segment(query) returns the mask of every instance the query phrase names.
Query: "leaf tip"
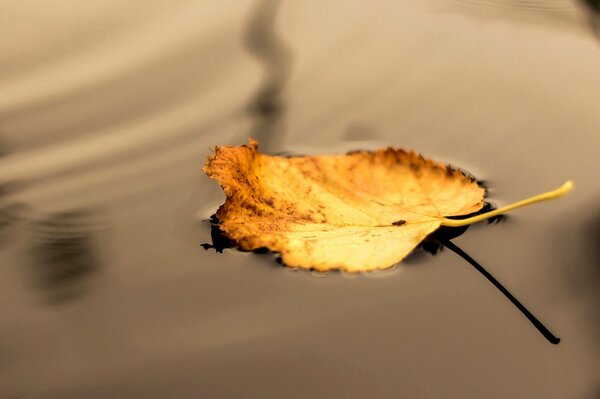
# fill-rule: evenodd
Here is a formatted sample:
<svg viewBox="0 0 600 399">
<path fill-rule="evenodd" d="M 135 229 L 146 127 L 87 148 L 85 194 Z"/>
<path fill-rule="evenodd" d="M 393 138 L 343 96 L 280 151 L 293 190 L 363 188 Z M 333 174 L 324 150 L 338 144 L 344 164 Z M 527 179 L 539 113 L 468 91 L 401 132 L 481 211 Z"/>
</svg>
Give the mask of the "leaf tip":
<svg viewBox="0 0 600 399">
<path fill-rule="evenodd" d="M 574 187 L 574 182 L 571 180 L 569 180 L 565 182 L 559 189 L 563 194 L 563 195 L 569 193 Z"/>
</svg>

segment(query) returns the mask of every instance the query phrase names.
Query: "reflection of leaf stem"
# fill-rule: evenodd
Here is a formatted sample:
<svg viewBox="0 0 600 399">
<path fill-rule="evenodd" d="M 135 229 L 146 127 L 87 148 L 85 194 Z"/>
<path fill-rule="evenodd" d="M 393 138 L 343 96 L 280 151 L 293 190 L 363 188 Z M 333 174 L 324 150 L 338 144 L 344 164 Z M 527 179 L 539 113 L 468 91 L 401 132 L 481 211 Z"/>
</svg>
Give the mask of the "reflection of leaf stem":
<svg viewBox="0 0 600 399">
<path fill-rule="evenodd" d="M 506 213 L 511 210 L 535 203 L 560 197 L 572 190 L 573 186 L 573 181 L 567 181 L 560 187 L 554 190 L 534 196 L 518 202 L 502 207 L 492 211 L 469 218 L 457 220 L 451 219 L 443 218 L 441 224 L 445 226 L 456 227 L 464 226 L 488 219 L 495 216 Z"/>
<path fill-rule="evenodd" d="M 486 270 L 476 261 L 472 258 L 460 248 L 450 241 L 447 240 L 440 243 L 461 257 L 468 262 L 485 277 L 517 307 L 522 313 L 538 330 L 549 342 L 556 345 L 560 342 L 560 339 L 554 335 L 533 315 L 499 282 Z"/>
</svg>

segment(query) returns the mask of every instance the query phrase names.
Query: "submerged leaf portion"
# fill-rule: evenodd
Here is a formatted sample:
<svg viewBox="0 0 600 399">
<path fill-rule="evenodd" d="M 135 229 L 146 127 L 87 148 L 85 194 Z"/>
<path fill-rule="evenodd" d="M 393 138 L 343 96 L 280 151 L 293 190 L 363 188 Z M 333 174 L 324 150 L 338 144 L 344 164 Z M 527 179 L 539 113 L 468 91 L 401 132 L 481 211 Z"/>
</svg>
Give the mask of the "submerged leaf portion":
<svg viewBox="0 0 600 399">
<path fill-rule="evenodd" d="M 218 181 L 227 196 L 226 202 L 217 210 L 220 230 L 243 250 L 268 249 L 280 253 L 285 264 L 294 267 L 312 268 L 322 271 L 337 269 L 354 272 L 388 268 L 402 260 L 428 235 L 439 228 L 445 217 L 471 214 L 483 208 L 484 191 L 473 179 L 446 165 L 435 162 L 413 152 L 390 148 L 373 151 L 358 151 L 343 155 L 288 157 L 269 156 L 258 152 L 256 141 L 250 140 L 248 145 L 237 147 L 216 147 L 215 154 L 208 159 L 203 170 L 210 177 Z"/>
</svg>

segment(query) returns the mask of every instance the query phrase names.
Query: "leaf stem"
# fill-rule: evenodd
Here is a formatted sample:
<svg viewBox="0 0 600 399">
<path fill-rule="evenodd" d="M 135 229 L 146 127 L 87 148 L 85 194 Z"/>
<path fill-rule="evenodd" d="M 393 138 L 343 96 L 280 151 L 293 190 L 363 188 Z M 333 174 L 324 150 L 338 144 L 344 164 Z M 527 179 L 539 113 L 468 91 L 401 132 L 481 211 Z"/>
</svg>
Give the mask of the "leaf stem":
<svg viewBox="0 0 600 399">
<path fill-rule="evenodd" d="M 447 240 L 440 243 L 458 255 L 469 263 L 496 287 L 506 298 L 510 300 L 533 325 L 549 342 L 556 345 L 560 342 L 560 339 L 554 335 L 532 314 L 528 310 L 525 306 L 520 303 L 510 292 L 487 271 L 483 267 L 460 248 L 450 241 Z"/>
<path fill-rule="evenodd" d="M 558 198 L 566 194 L 571 191 L 574 185 L 572 181 L 569 180 L 560 187 L 554 190 L 544 193 L 536 195 L 509 205 L 502 207 L 492 211 L 468 218 L 459 220 L 444 218 L 440 222 L 444 226 L 455 227 L 466 226 L 481 221 L 485 220 L 498 215 L 503 214 L 511 210 L 539 202 Z"/>
</svg>

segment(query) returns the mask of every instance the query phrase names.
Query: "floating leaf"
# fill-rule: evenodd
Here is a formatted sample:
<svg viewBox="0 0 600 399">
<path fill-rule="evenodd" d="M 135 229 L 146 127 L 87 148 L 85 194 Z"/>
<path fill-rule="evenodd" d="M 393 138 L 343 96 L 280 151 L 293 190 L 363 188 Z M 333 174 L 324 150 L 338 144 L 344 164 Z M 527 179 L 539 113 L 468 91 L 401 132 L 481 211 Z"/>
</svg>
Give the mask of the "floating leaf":
<svg viewBox="0 0 600 399">
<path fill-rule="evenodd" d="M 315 269 L 321 271 L 336 269 L 354 272 L 388 268 L 402 260 L 422 241 L 441 226 L 465 226 L 503 213 L 511 209 L 562 195 L 571 189 L 572 183 L 568 182 L 558 189 L 497 210 L 460 220 L 449 218 L 473 214 L 483 208 L 485 192 L 472 177 L 447 165 L 430 160 L 413 152 L 390 148 L 373 151 L 357 151 L 342 155 L 282 157 L 259 153 L 256 141 L 250 140 L 248 145 L 236 147 L 216 147 L 214 155 L 209 157 L 203 171 L 222 186 L 227 198 L 216 214 L 220 230 L 226 238 L 234 241 L 240 250 L 254 250 L 265 248 L 281 254 L 284 263 L 289 266 Z"/>
</svg>

